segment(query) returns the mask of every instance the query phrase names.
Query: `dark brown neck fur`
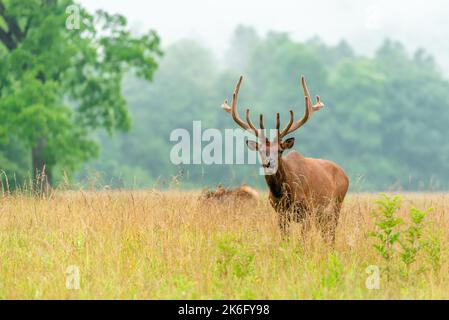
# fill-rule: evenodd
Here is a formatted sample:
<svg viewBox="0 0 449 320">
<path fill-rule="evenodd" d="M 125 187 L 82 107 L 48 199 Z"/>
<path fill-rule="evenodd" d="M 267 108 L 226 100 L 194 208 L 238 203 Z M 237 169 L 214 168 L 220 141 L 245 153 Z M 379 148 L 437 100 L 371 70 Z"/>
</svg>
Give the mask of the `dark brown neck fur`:
<svg viewBox="0 0 449 320">
<path fill-rule="evenodd" d="M 283 191 L 283 187 L 284 183 L 286 183 L 285 179 L 286 179 L 284 159 L 281 157 L 278 162 L 278 168 L 277 172 L 273 175 L 266 175 L 265 178 L 266 181 L 271 193 L 273 197 L 277 198 L 281 198 L 284 196 Z"/>
</svg>

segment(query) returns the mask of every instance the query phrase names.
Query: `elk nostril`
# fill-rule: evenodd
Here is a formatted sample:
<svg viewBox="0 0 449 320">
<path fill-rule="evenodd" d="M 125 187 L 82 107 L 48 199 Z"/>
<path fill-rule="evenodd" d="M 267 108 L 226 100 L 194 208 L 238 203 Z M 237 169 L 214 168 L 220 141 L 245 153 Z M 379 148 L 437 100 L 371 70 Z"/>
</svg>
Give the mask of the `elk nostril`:
<svg viewBox="0 0 449 320">
<path fill-rule="evenodd" d="M 273 160 L 271 159 L 266 160 L 263 164 L 263 167 L 268 168 L 272 167 L 273 163 Z"/>
</svg>

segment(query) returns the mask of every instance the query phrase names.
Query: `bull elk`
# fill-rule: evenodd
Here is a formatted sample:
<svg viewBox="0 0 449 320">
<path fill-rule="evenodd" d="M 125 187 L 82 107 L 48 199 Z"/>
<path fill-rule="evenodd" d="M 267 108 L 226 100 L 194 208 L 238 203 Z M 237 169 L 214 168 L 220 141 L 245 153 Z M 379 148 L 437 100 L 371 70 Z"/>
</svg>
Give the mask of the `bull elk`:
<svg viewBox="0 0 449 320">
<path fill-rule="evenodd" d="M 295 138 L 283 139 L 288 135 L 300 128 L 311 118 L 312 114 L 325 106 L 317 95 L 316 104 L 312 105 L 312 100 L 304 76 L 301 76 L 301 83 L 305 98 L 305 112 L 301 120 L 294 121 L 294 112 L 290 109 L 290 119 L 287 125 L 281 130 L 279 112 L 276 118 L 276 137 L 271 141 L 264 135 L 265 127 L 262 113 L 260 117 L 260 130 L 256 129 L 250 118 L 250 110 L 246 109 L 246 122 L 241 119 L 236 110 L 238 96 L 243 77 L 239 79 L 233 95 L 231 106 L 225 101 L 222 107 L 242 129 L 250 132 L 256 137 L 257 141 L 246 141 L 248 148 L 259 152 L 261 161 L 265 172 L 265 179 L 269 189 L 269 200 L 278 215 L 280 229 L 283 236 L 287 236 L 289 225 L 292 220 L 299 222 L 303 221 L 308 212 L 316 212 L 323 233 L 328 241 L 333 243 L 335 239 L 335 232 L 342 203 L 349 188 L 349 180 L 342 168 L 332 162 L 327 160 L 308 158 L 295 151 L 291 152 L 286 156 L 282 154 L 293 147 L 295 143 Z"/>
</svg>

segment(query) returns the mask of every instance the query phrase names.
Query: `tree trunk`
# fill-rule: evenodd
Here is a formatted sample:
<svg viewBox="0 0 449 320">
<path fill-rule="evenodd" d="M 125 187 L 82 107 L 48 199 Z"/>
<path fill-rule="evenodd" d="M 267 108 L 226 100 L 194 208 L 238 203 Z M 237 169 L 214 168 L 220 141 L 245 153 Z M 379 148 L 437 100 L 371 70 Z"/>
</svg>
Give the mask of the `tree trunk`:
<svg viewBox="0 0 449 320">
<path fill-rule="evenodd" d="M 33 177 L 33 191 L 37 194 L 41 196 L 47 194 L 51 190 L 52 180 L 52 169 L 46 162 L 44 158 L 45 138 L 38 138 L 32 150 L 32 155 Z"/>
</svg>

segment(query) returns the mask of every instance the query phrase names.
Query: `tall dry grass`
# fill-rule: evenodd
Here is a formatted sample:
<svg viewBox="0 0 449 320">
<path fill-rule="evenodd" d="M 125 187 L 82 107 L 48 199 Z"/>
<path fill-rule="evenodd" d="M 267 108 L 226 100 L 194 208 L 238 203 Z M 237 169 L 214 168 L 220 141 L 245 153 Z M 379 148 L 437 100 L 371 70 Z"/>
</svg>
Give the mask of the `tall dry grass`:
<svg viewBox="0 0 449 320">
<path fill-rule="evenodd" d="M 374 208 L 375 195 L 352 194 L 346 199 L 339 222 L 335 247 L 331 248 L 322 241 L 319 232 L 313 229 L 301 241 L 299 225 L 293 225 L 290 240 L 281 240 L 276 215 L 264 194 L 256 204 L 217 204 L 201 205 L 197 200 L 198 192 L 125 191 L 83 192 L 57 192 L 48 198 L 36 198 L 24 195 L 3 195 L 0 199 L 0 298 L 5 299 L 198 299 L 334 299 L 449 298 L 449 273 L 447 249 L 449 224 L 449 194 L 405 194 L 400 216 L 406 216 L 409 207 L 434 208 L 427 219 L 434 222 L 427 230 L 441 247 L 439 267 L 434 267 L 425 253 L 418 257 L 419 270 L 413 278 L 405 279 L 398 277 L 387 283 L 382 273 L 383 261 L 372 247 L 373 240 L 366 235 L 374 227 L 370 213 Z M 380 267 L 380 290 L 370 290 L 365 285 L 368 275 L 365 269 L 372 264 Z M 67 289 L 66 283 L 71 274 L 70 265 L 78 268 L 81 281 L 79 290 Z"/>
</svg>

